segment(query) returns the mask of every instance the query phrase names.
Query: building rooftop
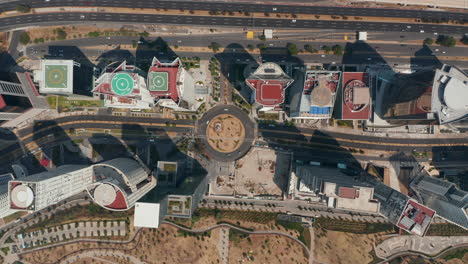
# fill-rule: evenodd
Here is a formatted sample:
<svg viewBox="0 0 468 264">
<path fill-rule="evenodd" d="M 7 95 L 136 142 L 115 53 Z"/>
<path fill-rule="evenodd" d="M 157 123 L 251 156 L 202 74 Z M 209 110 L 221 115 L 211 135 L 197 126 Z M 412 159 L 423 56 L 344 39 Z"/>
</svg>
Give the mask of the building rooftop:
<svg viewBox="0 0 468 264">
<path fill-rule="evenodd" d="M 277 106 L 283 103 L 285 98 L 285 90 L 294 80 L 289 77 L 281 68 L 280 66 L 274 63 L 269 62 L 261 65 L 245 80 L 248 86 L 255 90 L 255 101 L 260 104 L 264 106 L 268 106 L 272 107 Z"/>
<path fill-rule="evenodd" d="M 456 188 L 455 184 L 443 180 L 428 176 L 423 175 L 419 175 L 410 184 L 411 189 L 417 194 L 417 198 L 426 206 L 435 211 L 437 215 L 465 229 L 468 229 L 468 215 L 466 211 L 468 208 L 468 192 L 463 191 Z"/>
<path fill-rule="evenodd" d="M 156 203 L 145 203 L 139 202 L 135 204 L 134 223 L 135 228 L 136 227 L 153 228 L 158 228 L 159 224 L 160 212 L 160 204 Z"/>
<path fill-rule="evenodd" d="M 177 88 L 177 84 L 179 77 L 180 73 L 182 64 L 179 58 L 177 58 L 171 62 L 161 62 L 155 57 L 152 61 L 151 65 L 148 72 L 147 86 L 152 96 L 161 99 L 172 99 L 176 104 L 179 100 L 180 95 Z"/>
<path fill-rule="evenodd" d="M 432 99 L 432 111 L 437 114 L 440 124 L 444 124 L 465 119 L 468 115 L 468 102 L 466 98 L 468 98 L 468 75 L 461 70 L 455 67 L 451 67 L 447 65 L 443 65 L 441 69 L 436 70 L 433 86 Z"/>
<path fill-rule="evenodd" d="M 34 80 L 39 83 L 39 92 L 46 94 L 50 93 L 53 94 L 73 94 L 73 74 L 75 65 L 80 65 L 71 60 L 55 60 L 49 59 L 47 60 L 41 60 L 40 65 L 40 69 L 34 71 Z"/>
<path fill-rule="evenodd" d="M 349 120 L 365 120 L 369 119 L 371 111 L 371 104 L 369 82 L 369 78 L 368 73 L 360 72 L 344 72 L 343 75 L 342 88 L 343 86 L 342 97 L 342 119 Z"/>
<path fill-rule="evenodd" d="M 434 215 L 435 211 L 428 208 L 412 200 L 409 200 L 401 216 L 397 226 L 406 230 L 412 233 L 420 236 L 424 236 L 424 235 L 428 229 Z"/>
<path fill-rule="evenodd" d="M 306 71 L 304 79 L 304 85 L 298 101 L 291 101 L 291 109 L 299 109 L 291 111 L 293 112 L 298 111 L 292 114 L 293 117 L 317 119 L 326 119 L 331 118 L 335 102 L 337 92 L 340 87 L 341 76 L 341 72 L 337 71 Z M 294 105 L 298 103 L 298 107 Z"/>
<path fill-rule="evenodd" d="M 142 72 L 136 67 L 132 65 L 128 65 L 125 61 L 120 63 L 113 63 L 107 66 L 99 78 L 95 80 L 94 88 L 92 92 L 96 95 L 100 95 L 104 102 L 105 106 L 109 107 L 126 108 L 150 108 L 154 102 L 146 86 L 145 80 L 142 76 Z"/>
</svg>

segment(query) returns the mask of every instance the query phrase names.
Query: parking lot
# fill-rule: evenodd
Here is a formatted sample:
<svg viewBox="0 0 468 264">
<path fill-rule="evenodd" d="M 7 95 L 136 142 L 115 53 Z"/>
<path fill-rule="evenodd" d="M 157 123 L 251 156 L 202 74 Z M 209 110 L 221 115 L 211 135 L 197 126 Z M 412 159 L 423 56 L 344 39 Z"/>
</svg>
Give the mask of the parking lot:
<svg viewBox="0 0 468 264">
<path fill-rule="evenodd" d="M 24 248 L 34 247 L 76 238 L 80 237 L 81 238 L 87 237 L 91 238 L 96 237 L 109 237 L 126 236 L 127 233 L 125 221 L 95 221 L 91 222 L 81 222 L 71 223 L 53 227 L 47 229 L 35 231 L 27 233 L 21 238 L 20 234 L 18 237 L 20 244 L 24 242 Z"/>
</svg>

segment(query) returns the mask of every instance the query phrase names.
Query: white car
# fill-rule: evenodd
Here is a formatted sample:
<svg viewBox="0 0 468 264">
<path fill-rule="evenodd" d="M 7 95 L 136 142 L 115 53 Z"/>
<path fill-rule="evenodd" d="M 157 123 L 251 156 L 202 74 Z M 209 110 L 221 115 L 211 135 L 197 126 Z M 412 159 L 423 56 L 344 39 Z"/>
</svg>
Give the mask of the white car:
<svg viewBox="0 0 468 264">
<path fill-rule="evenodd" d="M 298 20 L 294 19 L 293 18 L 292 23 L 296 23 L 296 21 Z"/>
</svg>

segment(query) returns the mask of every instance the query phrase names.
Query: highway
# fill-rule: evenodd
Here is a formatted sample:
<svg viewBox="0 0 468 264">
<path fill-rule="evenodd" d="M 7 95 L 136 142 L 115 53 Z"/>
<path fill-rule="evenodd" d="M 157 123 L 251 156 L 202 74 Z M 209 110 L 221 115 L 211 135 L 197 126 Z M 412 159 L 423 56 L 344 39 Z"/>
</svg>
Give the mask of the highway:
<svg viewBox="0 0 468 264">
<path fill-rule="evenodd" d="M 365 31 L 396 31 L 419 32 L 423 30 L 428 33 L 439 32 L 446 34 L 464 34 L 468 32 L 468 27 L 456 25 L 418 24 L 375 22 L 345 21 L 327 21 L 323 20 L 287 19 L 260 18 L 238 17 L 203 16 L 181 15 L 139 14 L 117 13 L 81 12 L 62 12 L 58 13 L 49 13 L 29 14 L 18 16 L 0 18 L 0 30 L 8 30 L 35 25 L 62 25 L 68 23 L 88 23 L 107 22 L 141 24 L 167 24 L 190 25 L 217 26 L 251 28 L 264 28 L 327 29 L 339 29 Z"/>
<path fill-rule="evenodd" d="M 303 14 L 361 16 L 389 17 L 412 18 L 429 18 L 434 19 L 449 18 L 453 20 L 464 20 L 468 21 L 468 14 L 463 12 L 451 12 L 433 11 L 400 9 L 376 8 L 365 8 L 322 6 L 301 6 L 295 5 L 265 4 L 237 3 L 219 1 L 219 3 L 214 2 L 186 1 L 163 1 L 147 0 L 149 1 L 139 0 L 132 1 L 124 0 L 52 0 L 48 1 L 42 0 L 22 0 L 20 1 L 13 1 L 0 4 L 0 11 L 15 10 L 16 6 L 21 3 L 26 4 L 34 8 L 47 7 L 73 6 L 96 7 L 117 7 L 140 8 L 198 10 L 213 11 L 251 12 L 272 13 Z"/>
</svg>

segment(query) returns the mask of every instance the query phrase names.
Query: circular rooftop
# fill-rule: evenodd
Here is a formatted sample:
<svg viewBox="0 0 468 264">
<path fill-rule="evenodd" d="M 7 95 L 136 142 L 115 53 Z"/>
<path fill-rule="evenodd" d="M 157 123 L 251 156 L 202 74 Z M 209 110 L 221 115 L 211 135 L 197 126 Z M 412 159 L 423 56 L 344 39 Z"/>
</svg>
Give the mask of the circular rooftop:
<svg viewBox="0 0 468 264">
<path fill-rule="evenodd" d="M 115 75 L 114 75 L 111 81 L 111 85 L 112 89 L 113 92 L 118 95 L 123 96 L 130 94 L 133 90 L 134 84 L 133 78 L 127 73 L 119 73 Z"/>
<path fill-rule="evenodd" d="M 34 198 L 34 194 L 31 188 L 25 185 L 17 185 L 19 186 L 15 186 L 11 192 L 11 199 L 15 206 L 22 208 L 26 208 L 30 206 L 33 202 Z"/>
<path fill-rule="evenodd" d="M 447 85 L 444 92 L 444 100 L 447 106 L 452 109 L 457 110 L 464 110 L 468 109 L 468 100 L 467 102 L 468 94 L 468 89 L 466 89 L 466 86 L 458 85 Z"/>
<path fill-rule="evenodd" d="M 113 186 L 109 184 L 103 183 L 105 184 L 100 184 L 94 191 L 94 198 L 97 203 L 102 205 L 105 206 L 112 204 L 115 200 L 117 195 L 115 190 Z"/>
<path fill-rule="evenodd" d="M 318 86 L 312 90 L 311 94 L 312 100 L 315 105 L 322 106 L 327 106 L 331 104 L 333 98 L 331 90 L 328 87 L 324 86 Z"/>
</svg>

